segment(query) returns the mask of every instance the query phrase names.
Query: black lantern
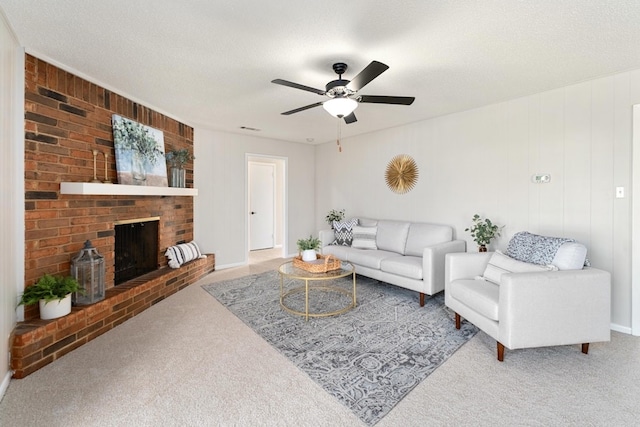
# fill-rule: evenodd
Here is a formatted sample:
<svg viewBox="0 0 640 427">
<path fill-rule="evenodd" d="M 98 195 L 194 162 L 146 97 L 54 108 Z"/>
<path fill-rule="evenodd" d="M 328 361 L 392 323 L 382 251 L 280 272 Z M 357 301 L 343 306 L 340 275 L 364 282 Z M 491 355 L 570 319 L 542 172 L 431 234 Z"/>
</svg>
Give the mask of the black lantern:
<svg viewBox="0 0 640 427">
<path fill-rule="evenodd" d="M 82 250 L 71 260 L 71 274 L 78 282 L 81 289 L 84 289 L 84 293 L 77 292 L 73 294 L 73 300 L 74 304 L 81 305 L 91 304 L 103 300 L 105 296 L 105 270 L 104 259 L 87 239 Z"/>
</svg>

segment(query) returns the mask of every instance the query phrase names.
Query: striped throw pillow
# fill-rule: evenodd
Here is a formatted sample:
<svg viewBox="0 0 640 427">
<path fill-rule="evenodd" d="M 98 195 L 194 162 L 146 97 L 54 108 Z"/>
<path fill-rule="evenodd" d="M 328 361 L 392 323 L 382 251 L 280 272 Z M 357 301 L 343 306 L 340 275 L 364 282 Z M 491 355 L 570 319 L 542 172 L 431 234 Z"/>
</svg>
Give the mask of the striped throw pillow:
<svg viewBox="0 0 640 427">
<path fill-rule="evenodd" d="M 376 240 L 377 231 L 377 227 L 367 227 L 353 226 L 353 236 L 352 247 L 360 249 L 377 249 Z"/>
<path fill-rule="evenodd" d="M 196 242 L 192 240 L 190 243 L 186 243 L 173 246 L 167 248 L 165 255 L 168 259 L 168 265 L 172 268 L 177 268 L 189 261 L 199 258 L 206 258 L 202 254 Z"/>
</svg>

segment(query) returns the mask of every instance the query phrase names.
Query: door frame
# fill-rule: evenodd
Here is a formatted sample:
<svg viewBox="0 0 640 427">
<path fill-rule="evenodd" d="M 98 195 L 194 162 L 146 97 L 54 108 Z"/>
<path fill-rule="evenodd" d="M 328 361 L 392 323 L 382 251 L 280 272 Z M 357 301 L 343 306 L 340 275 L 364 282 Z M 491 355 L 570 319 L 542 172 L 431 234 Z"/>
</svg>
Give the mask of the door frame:
<svg viewBox="0 0 640 427">
<path fill-rule="evenodd" d="M 271 182 L 272 186 L 271 190 L 272 216 L 272 220 L 270 225 L 271 239 L 271 248 L 277 247 L 276 241 L 277 219 L 277 207 L 276 205 L 277 199 L 276 195 L 277 165 L 273 163 L 253 160 L 248 160 L 248 181 L 249 185 L 248 202 L 248 207 L 251 213 L 257 208 L 251 204 L 254 194 L 253 195 L 252 184 L 255 179 L 252 175 L 255 173 L 255 168 L 258 166 L 269 168 L 271 175 Z M 254 250 L 255 243 L 251 237 L 255 237 L 253 226 L 254 222 L 251 214 L 247 217 L 249 218 L 248 239 L 249 251 Z"/>
<path fill-rule="evenodd" d="M 245 254 L 244 263 L 247 264 L 249 257 L 249 224 L 250 220 L 249 205 L 249 162 L 253 162 L 272 163 L 276 165 L 276 173 L 275 186 L 276 200 L 274 205 L 276 206 L 276 223 L 279 219 L 282 225 L 280 230 L 275 229 L 274 246 L 278 247 L 278 240 L 281 240 L 282 257 L 285 258 L 288 253 L 288 157 L 264 154 L 250 153 L 245 153 L 245 222 Z M 278 192 L 281 192 L 281 198 L 280 203 L 278 203 Z"/>
<path fill-rule="evenodd" d="M 631 335 L 640 336 L 640 234 L 640 129 L 640 104 L 635 104 L 633 108 L 632 143 L 631 193 L 631 250 Z"/>
</svg>

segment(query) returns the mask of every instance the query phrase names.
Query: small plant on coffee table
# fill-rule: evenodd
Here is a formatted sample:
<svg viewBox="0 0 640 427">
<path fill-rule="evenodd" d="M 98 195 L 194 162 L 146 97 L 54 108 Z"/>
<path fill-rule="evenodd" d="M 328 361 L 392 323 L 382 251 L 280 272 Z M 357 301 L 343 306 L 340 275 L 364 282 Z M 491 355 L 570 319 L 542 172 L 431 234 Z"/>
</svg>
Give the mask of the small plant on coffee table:
<svg viewBox="0 0 640 427">
<path fill-rule="evenodd" d="M 319 239 L 314 237 L 310 234 L 309 238 L 301 239 L 298 240 L 297 243 L 298 248 L 301 253 L 301 257 L 303 261 L 313 261 L 317 259 L 316 250 L 320 248 L 321 242 Z"/>
<path fill-rule="evenodd" d="M 298 249 L 301 251 L 308 250 L 315 250 L 319 249 L 321 242 L 318 238 L 316 238 L 311 235 L 310 234 L 309 238 L 301 239 L 300 238 L 297 242 Z"/>
</svg>

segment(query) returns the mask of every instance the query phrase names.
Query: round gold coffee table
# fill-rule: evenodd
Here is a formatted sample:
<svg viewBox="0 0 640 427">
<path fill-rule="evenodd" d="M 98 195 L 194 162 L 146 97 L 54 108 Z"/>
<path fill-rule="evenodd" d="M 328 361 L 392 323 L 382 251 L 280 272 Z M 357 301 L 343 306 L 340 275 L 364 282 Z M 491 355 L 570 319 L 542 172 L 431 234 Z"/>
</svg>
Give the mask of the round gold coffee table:
<svg viewBox="0 0 640 427">
<path fill-rule="evenodd" d="M 294 266 L 292 260 L 284 263 L 279 267 L 278 271 L 280 275 L 280 303 L 283 309 L 293 314 L 297 315 L 304 316 L 306 321 L 310 317 L 323 317 L 341 314 L 355 307 L 356 305 L 356 280 L 355 267 L 351 264 L 343 262 L 340 269 L 335 270 L 324 273 L 312 273 L 303 269 Z M 310 290 L 314 291 L 329 292 L 334 292 L 350 297 L 350 304 L 337 310 L 323 312 L 309 313 L 309 298 Z M 296 310 L 287 305 L 286 301 L 287 297 L 298 293 L 304 293 L 305 301 L 305 311 Z M 341 288 L 329 283 L 331 280 L 349 276 L 352 275 L 352 289 Z M 285 277 L 304 281 L 304 285 L 299 286 L 292 289 L 286 290 L 284 284 Z"/>
</svg>

